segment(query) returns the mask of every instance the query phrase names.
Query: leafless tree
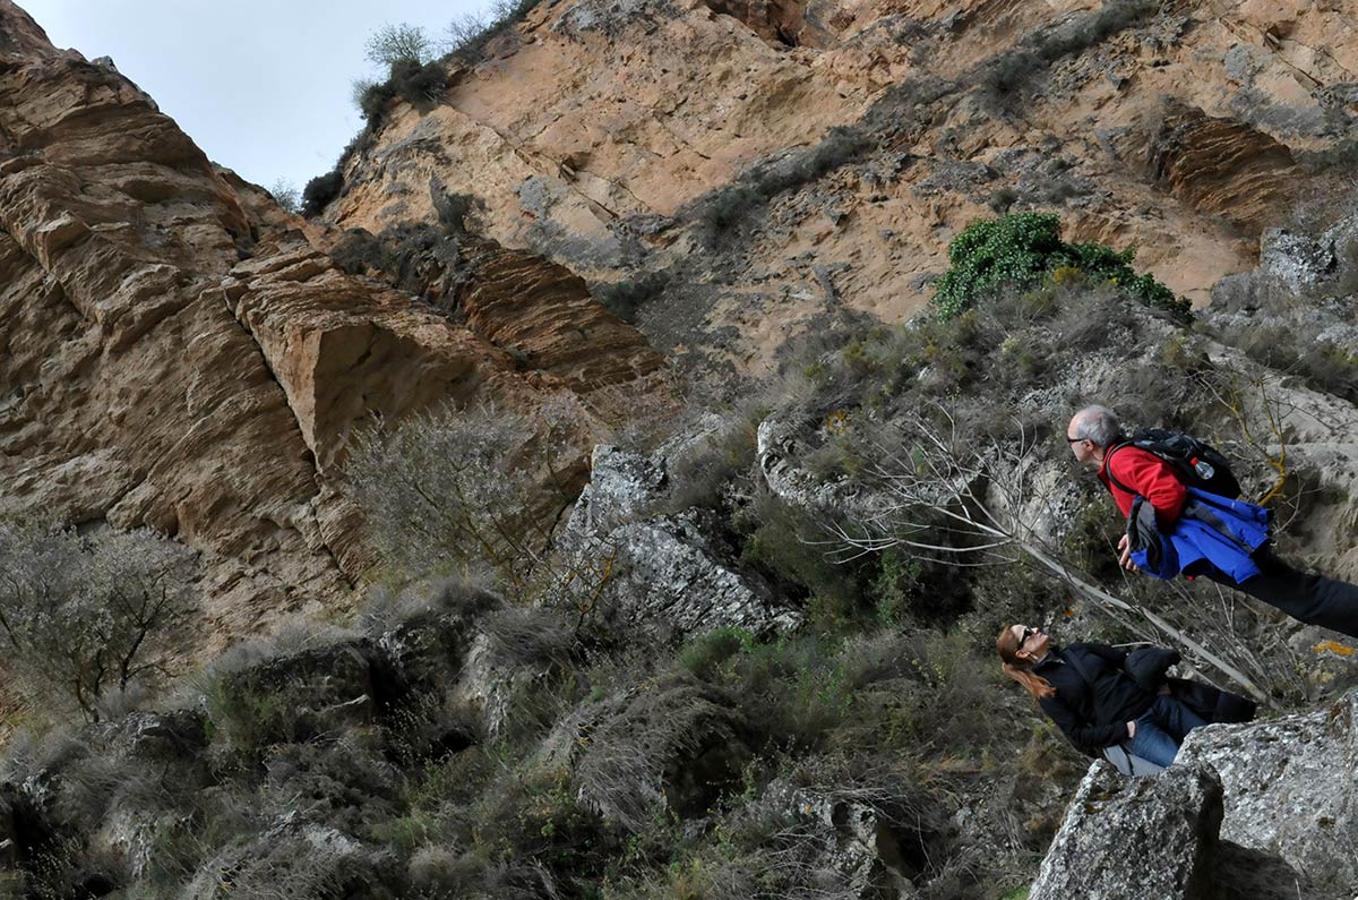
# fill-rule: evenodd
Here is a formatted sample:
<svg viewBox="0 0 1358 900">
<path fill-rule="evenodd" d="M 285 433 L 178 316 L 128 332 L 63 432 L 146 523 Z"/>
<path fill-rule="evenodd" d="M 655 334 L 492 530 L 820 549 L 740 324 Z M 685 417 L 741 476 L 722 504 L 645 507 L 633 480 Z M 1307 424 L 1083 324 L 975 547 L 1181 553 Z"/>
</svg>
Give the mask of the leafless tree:
<svg viewBox="0 0 1358 900">
<path fill-rule="evenodd" d="M 900 450 L 878 446 L 879 456 L 868 476 L 877 490 L 873 499 L 848 521 L 827 521 L 833 557 L 842 562 L 897 546 L 918 557 L 960 567 L 1016 564 L 1023 556 L 1032 560 L 1142 639 L 1168 638 L 1260 700 L 1267 700 L 1263 691 L 1240 668 L 1156 612 L 1128 602 L 1103 589 L 1067 561 L 1043 524 L 1056 520 L 1061 478 L 1037 458 L 1035 438 L 1020 422 L 1013 441 L 979 440 L 963 434 L 953 414 L 941 405 L 906 420 L 902 428 L 908 439 Z"/>
<path fill-rule="evenodd" d="M 183 547 L 145 531 L 123 533 L 108 531 L 87 538 L 71 530 L 54 530 L 30 524 L 0 524 L 0 631 L 11 647 L 11 662 L 30 692 L 40 695 L 52 689 L 74 701 L 91 721 L 99 720 L 98 701 L 106 691 L 125 692 L 135 681 L 163 671 L 166 658 L 163 638 L 184 621 L 191 608 L 190 578 L 194 554 Z"/>
<path fill-rule="evenodd" d="M 400 62 L 413 62 L 422 64 L 429 61 L 433 52 L 433 45 L 422 28 L 406 23 L 401 23 L 397 25 L 387 24 L 369 36 L 365 44 L 365 58 L 378 65 L 388 67 Z"/>
<path fill-rule="evenodd" d="M 279 206 L 290 213 L 298 213 L 301 207 L 299 191 L 293 183 L 285 179 L 280 178 L 271 185 L 269 192 Z"/>
<path fill-rule="evenodd" d="M 561 394 L 540 405 L 533 417 L 489 403 L 462 409 L 444 407 L 409 419 L 392 429 L 376 428 L 357 441 L 346 468 L 357 500 L 364 511 L 370 533 L 384 560 L 395 572 L 413 578 L 443 570 L 468 571 L 489 565 L 504 586 L 520 596 L 552 594 L 577 607 L 582 619 L 597 601 L 601 585 L 612 573 L 606 547 L 591 556 L 577 554 L 567 558 L 555 553 L 555 536 L 564 515 L 574 502 L 582 456 L 574 430 L 586 415 L 572 396 Z"/>
</svg>

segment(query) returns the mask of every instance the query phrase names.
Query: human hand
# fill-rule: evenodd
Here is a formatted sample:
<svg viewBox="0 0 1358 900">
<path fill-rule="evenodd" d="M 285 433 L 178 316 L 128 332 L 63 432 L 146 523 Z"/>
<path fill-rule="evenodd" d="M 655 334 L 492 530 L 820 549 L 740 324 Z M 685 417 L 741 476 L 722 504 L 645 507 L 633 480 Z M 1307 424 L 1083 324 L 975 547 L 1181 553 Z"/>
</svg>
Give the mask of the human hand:
<svg viewBox="0 0 1358 900">
<path fill-rule="evenodd" d="M 1134 738 L 1136 729 L 1136 725 L 1135 721 L 1130 721 L 1126 723 L 1128 736 L 1130 738 Z"/>
<path fill-rule="evenodd" d="M 1130 560 L 1130 556 L 1131 550 L 1128 537 L 1125 533 L 1120 539 L 1117 546 L 1119 565 L 1128 572 L 1133 572 L 1137 570 L 1136 564 Z"/>
</svg>

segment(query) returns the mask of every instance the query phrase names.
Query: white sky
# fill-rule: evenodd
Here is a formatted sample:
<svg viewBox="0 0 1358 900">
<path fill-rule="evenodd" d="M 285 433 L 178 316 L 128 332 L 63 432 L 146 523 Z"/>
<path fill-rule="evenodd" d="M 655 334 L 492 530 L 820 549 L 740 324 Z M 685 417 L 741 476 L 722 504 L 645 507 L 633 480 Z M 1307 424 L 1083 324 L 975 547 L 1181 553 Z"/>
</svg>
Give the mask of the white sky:
<svg viewBox="0 0 1358 900">
<path fill-rule="evenodd" d="M 16 0 L 44 29 L 55 46 L 76 49 L 89 59 L 110 55 L 120 72 L 138 84 L 215 161 L 266 187 L 283 178 L 300 190 L 309 178 L 327 171 L 363 122 L 350 99 L 352 81 L 384 75 L 364 59 L 363 45 L 369 35 L 384 24 L 406 22 L 424 27 L 431 37 L 439 37 L 449 21 L 469 11 L 486 9 L 489 0 L 203 0 Z"/>
</svg>

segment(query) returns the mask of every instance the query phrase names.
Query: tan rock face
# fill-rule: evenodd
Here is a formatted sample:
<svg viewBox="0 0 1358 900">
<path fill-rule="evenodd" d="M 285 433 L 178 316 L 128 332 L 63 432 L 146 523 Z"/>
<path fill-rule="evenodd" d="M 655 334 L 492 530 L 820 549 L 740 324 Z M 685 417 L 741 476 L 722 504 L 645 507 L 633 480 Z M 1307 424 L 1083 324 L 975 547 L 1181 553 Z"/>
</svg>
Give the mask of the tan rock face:
<svg viewBox="0 0 1358 900">
<path fill-rule="evenodd" d="M 40 29 L 8 0 L 0 0 L 0 514 L 22 514 L 64 524 L 107 522 L 118 528 L 148 526 L 203 551 L 204 642 L 211 645 L 264 626 L 304 604 L 345 602 L 351 585 L 372 562 L 336 472 L 355 430 L 442 402 L 463 403 L 487 397 L 525 409 L 563 391 L 620 383 L 657 369 L 661 361 L 638 334 L 603 311 L 569 272 L 526 254 L 485 246 L 487 281 L 469 287 L 467 306 L 474 327 L 375 280 L 345 275 L 321 249 L 331 238 L 277 209 L 260 191 L 215 167 L 142 92 L 115 72 L 49 46 Z M 506 334 L 542 359 L 539 365 L 494 344 Z M 602 337 L 597 346 L 560 334 L 578 323 Z"/>
<path fill-rule="evenodd" d="M 0 66 L 0 286 L 0 327 L 6 352 L 0 358 L 3 411 L 0 415 L 0 507 L 70 523 L 106 519 L 119 528 L 146 525 L 232 561 L 222 573 L 217 599 L 240 600 L 233 587 L 284 606 L 342 589 L 345 581 L 324 547 L 307 506 L 316 492 L 315 475 L 293 416 L 255 343 L 231 319 L 213 288 L 250 233 L 244 213 L 201 153 L 125 79 L 76 57 L 43 49 L 20 13 L 7 4 L 0 12 L 5 34 L 27 34 L 22 56 L 7 52 Z"/>
<path fill-rule="evenodd" d="M 775 48 L 741 22 L 695 1 L 673 5 L 663 0 L 637 0 L 611 5 L 600 0 L 539 11 L 513 51 L 473 71 L 457 74 L 449 101 L 424 114 L 407 107 L 397 107 L 374 150 L 353 159 L 348 190 L 331 213 L 337 223 L 377 232 L 388 225 L 433 218 L 424 187 L 432 174 L 450 191 L 476 194 L 487 202 L 489 235 L 510 246 L 536 246 L 535 235 L 564 236 L 579 250 L 559 257 L 574 268 L 615 266 L 621 247 L 608 226 L 621 217 L 645 214 L 668 215 L 703 192 L 729 180 L 748 159 L 818 139 L 830 126 L 854 120 L 864 110 L 872 85 L 850 84 L 812 64 L 812 57 Z"/>
<path fill-rule="evenodd" d="M 1312 159 L 1352 135 L 1353 101 L 1341 86 L 1358 78 L 1358 29 L 1339 3 L 1192 3 L 1110 7 L 1090 2 L 1032 3 L 851 0 L 814 4 L 578 0 L 538 8 L 485 63 L 453 72 L 453 84 L 432 111 L 393 107 L 370 148 L 347 163 L 345 191 L 326 213 L 337 224 L 373 230 L 432 217 L 421 188 L 432 176 L 449 191 L 474 195 L 486 202 L 480 228 L 507 246 L 536 249 L 592 279 L 612 281 L 623 271 L 681 268 L 688 281 L 712 287 L 687 299 L 669 296 L 641 324 L 663 347 L 708 347 L 738 368 L 760 370 L 783 339 L 838 303 L 895 322 L 921 306 L 930 294 L 927 277 L 946 269 L 945 245 L 970 220 L 1010 206 L 1061 211 L 1068 238 L 1137 246 L 1139 263 L 1198 303 L 1222 275 L 1251 266 L 1259 228 L 1278 223 L 1321 165 Z M 845 165 L 755 200 L 766 207 L 739 240 L 703 241 L 698 203 L 759 160 L 822 143 L 835 125 L 862 127 L 869 147 Z"/>
</svg>

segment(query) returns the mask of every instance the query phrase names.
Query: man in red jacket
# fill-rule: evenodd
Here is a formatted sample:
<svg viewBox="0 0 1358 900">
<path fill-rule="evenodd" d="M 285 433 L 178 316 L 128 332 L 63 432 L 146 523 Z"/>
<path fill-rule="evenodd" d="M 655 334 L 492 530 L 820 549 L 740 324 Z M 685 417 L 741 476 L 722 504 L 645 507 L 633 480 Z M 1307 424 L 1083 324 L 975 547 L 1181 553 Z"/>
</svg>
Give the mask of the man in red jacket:
<svg viewBox="0 0 1358 900">
<path fill-rule="evenodd" d="M 1066 429 L 1066 440 L 1078 461 L 1095 469 L 1101 482 L 1107 487 L 1124 518 L 1130 516 L 1135 498 L 1142 495 L 1155 511 L 1156 524 L 1163 534 L 1172 531 L 1190 495 L 1169 465 L 1151 452 L 1129 445 L 1119 445 L 1125 440 L 1116 415 L 1104 406 L 1092 405 L 1077 412 Z M 1317 575 L 1299 572 L 1276 557 L 1267 545 L 1251 556 L 1261 572 L 1238 583 L 1208 561 L 1197 562 L 1183 571 L 1187 576 L 1200 576 L 1237 589 L 1278 608 L 1296 619 L 1358 637 L 1358 586 Z M 1130 557 L 1129 539 L 1125 533 L 1118 543 L 1119 562 L 1127 571 L 1137 571 Z"/>
</svg>

